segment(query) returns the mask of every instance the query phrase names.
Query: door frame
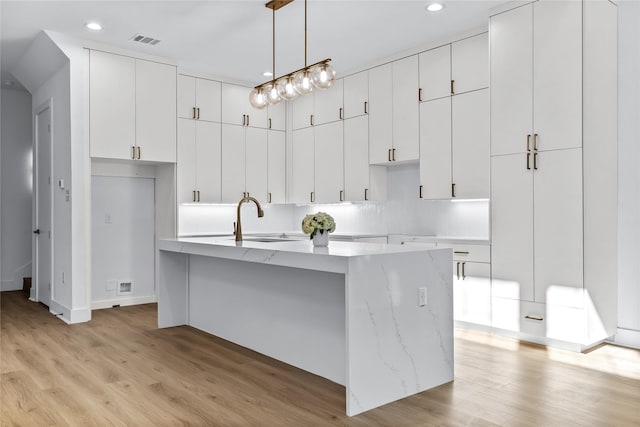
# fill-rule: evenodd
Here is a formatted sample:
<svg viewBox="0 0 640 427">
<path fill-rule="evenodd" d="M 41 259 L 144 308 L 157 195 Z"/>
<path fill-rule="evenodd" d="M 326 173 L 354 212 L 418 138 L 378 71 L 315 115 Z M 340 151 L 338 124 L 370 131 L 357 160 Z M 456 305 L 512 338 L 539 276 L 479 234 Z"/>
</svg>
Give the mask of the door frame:
<svg viewBox="0 0 640 427">
<path fill-rule="evenodd" d="M 38 198 L 40 190 L 38 184 L 38 180 L 41 167 L 39 163 L 39 148 L 38 119 L 39 115 L 49 109 L 49 116 L 50 128 L 48 144 L 50 149 L 50 164 L 48 165 L 51 176 L 53 180 L 53 135 L 54 131 L 53 114 L 53 98 L 49 98 L 44 102 L 34 109 L 33 118 L 33 157 L 32 180 L 33 184 L 32 209 L 32 230 L 38 229 L 38 214 L 39 207 Z M 39 287 L 39 261 L 38 257 L 39 251 L 39 240 L 34 233 L 33 238 L 32 252 L 33 266 L 32 270 L 33 284 L 30 294 L 30 300 L 40 302 Z M 54 210 L 53 183 L 49 186 L 50 196 L 50 225 L 51 231 L 50 248 L 51 258 L 50 269 L 51 285 L 49 306 L 54 299 L 54 239 L 55 235 L 54 230 Z"/>
</svg>

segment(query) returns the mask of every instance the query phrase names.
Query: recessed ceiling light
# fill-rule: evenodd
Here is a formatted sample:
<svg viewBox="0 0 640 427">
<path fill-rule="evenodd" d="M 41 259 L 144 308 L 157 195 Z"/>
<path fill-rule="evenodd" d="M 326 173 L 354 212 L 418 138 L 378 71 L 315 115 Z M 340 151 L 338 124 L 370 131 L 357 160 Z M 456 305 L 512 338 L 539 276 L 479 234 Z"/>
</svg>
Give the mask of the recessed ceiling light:
<svg viewBox="0 0 640 427">
<path fill-rule="evenodd" d="M 92 22 L 94 21 L 85 23 L 86 28 L 96 31 L 102 30 L 102 25 L 96 22 Z"/>
<path fill-rule="evenodd" d="M 431 3 L 426 6 L 426 10 L 430 12 L 436 12 L 441 11 L 444 7 L 444 5 L 440 3 Z"/>
<path fill-rule="evenodd" d="M 274 74 L 270 71 L 265 71 L 261 74 L 265 77 L 272 77 L 273 75 Z"/>
</svg>

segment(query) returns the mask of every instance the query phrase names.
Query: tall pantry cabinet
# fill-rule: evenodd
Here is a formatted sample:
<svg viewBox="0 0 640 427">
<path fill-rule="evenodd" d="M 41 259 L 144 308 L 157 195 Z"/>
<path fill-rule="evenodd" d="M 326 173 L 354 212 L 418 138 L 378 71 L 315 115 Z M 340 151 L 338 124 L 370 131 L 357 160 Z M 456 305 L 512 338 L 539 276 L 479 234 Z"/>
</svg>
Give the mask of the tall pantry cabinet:
<svg viewBox="0 0 640 427">
<path fill-rule="evenodd" d="M 491 121 L 491 167 L 492 321 L 494 327 L 543 343 L 560 343 L 577 350 L 584 350 L 615 334 L 617 318 L 617 7 L 607 0 L 572 1 L 540 0 L 493 14 L 490 19 Z"/>
</svg>

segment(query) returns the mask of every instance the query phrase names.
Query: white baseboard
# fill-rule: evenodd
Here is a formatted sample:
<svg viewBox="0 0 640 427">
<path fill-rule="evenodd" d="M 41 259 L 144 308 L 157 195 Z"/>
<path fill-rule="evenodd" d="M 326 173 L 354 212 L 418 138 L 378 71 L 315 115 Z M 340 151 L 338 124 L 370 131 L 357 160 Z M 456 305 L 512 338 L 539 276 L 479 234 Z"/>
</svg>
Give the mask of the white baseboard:
<svg viewBox="0 0 640 427">
<path fill-rule="evenodd" d="M 88 308 L 70 309 L 64 305 L 59 303 L 55 300 L 51 300 L 49 308 L 50 312 L 58 317 L 63 321 L 68 324 L 82 323 L 87 322 L 91 320 L 91 310 Z"/>
<path fill-rule="evenodd" d="M 640 349 L 640 331 L 630 329 L 618 328 L 615 336 L 613 342 L 619 345 Z"/>
<path fill-rule="evenodd" d="M 25 264 L 14 271 L 12 274 L 13 279 L 0 281 L 0 291 L 14 291 L 23 289 L 23 281 L 24 277 L 30 277 L 32 274 L 32 265 L 31 260 Z"/>
<path fill-rule="evenodd" d="M 93 301 L 91 305 L 91 309 L 95 310 L 99 309 L 112 308 L 116 305 L 118 305 L 122 307 L 127 306 L 152 303 L 158 302 L 157 301 L 156 295 L 152 295 L 148 296 L 128 297 L 123 297 L 105 300 Z"/>
<path fill-rule="evenodd" d="M 4 292 L 5 291 L 11 291 L 22 290 L 22 286 L 21 282 L 18 286 L 15 280 L 2 280 L 0 283 L 0 291 Z"/>
</svg>

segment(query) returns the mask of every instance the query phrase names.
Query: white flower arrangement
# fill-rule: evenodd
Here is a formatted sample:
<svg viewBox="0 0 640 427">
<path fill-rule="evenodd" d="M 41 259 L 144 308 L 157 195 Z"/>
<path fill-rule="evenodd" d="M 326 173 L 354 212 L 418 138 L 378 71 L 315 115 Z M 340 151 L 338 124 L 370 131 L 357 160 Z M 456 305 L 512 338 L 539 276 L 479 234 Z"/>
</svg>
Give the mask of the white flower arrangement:
<svg viewBox="0 0 640 427">
<path fill-rule="evenodd" d="M 310 214 L 305 216 L 302 222 L 302 231 L 306 234 L 310 234 L 310 240 L 319 232 L 321 235 L 325 232 L 330 233 L 335 231 L 336 225 L 334 220 L 332 216 L 326 213 L 322 212 L 317 212 L 316 214 Z"/>
</svg>

